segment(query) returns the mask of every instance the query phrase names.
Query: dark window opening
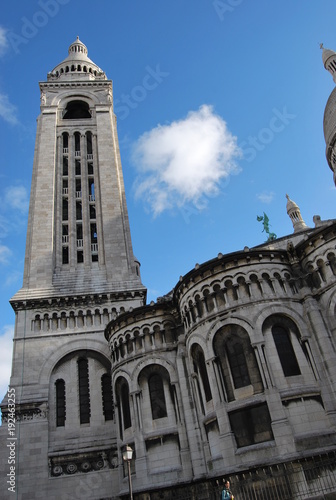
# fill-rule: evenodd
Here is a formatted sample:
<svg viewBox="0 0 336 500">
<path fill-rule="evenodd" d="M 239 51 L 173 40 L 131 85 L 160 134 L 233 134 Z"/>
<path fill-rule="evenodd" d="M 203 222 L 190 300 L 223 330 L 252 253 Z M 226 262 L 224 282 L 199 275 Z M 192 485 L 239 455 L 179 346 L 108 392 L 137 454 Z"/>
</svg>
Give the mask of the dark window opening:
<svg viewBox="0 0 336 500">
<path fill-rule="evenodd" d="M 63 198 L 62 203 L 62 219 L 63 221 L 67 221 L 68 219 L 68 200 L 65 198 Z"/>
<path fill-rule="evenodd" d="M 78 201 L 76 203 L 76 220 L 82 220 L 82 203 Z"/>
<path fill-rule="evenodd" d="M 300 375 L 301 373 L 295 354 L 290 338 L 288 331 L 284 327 L 280 326 L 273 326 L 272 331 L 273 337 L 280 361 L 285 377 Z"/>
<path fill-rule="evenodd" d="M 243 409 L 232 412 L 229 415 L 230 424 L 235 437 L 238 448 L 272 440 L 274 439 L 271 426 L 271 420 L 268 408 L 266 404 L 262 404 L 257 406 Z"/>
<path fill-rule="evenodd" d="M 195 346 L 193 352 L 193 362 L 194 372 L 198 374 L 202 382 L 205 398 L 206 402 L 212 400 L 212 396 L 211 389 L 208 377 L 207 368 L 206 366 L 204 354 L 202 350 L 199 346 Z"/>
<path fill-rule="evenodd" d="M 64 176 L 68 176 L 68 158 L 64 156 L 63 157 L 63 171 L 62 175 Z"/>
<path fill-rule="evenodd" d="M 198 363 L 198 366 L 204 390 L 205 396 L 207 402 L 211 400 L 212 399 L 212 395 L 210 386 L 207 372 L 206 365 L 203 353 L 199 352 L 198 359 L 197 358 Z"/>
<path fill-rule="evenodd" d="M 78 250 L 77 253 L 77 263 L 83 263 L 84 261 L 84 255 L 83 250 Z"/>
<path fill-rule="evenodd" d="M 235 388 L 237 389 L 251 384 L 247 365 L 243 347 L 241 343 L 234 343 L 228 342 L 227 347 L 227 352 L 232 376 Z"/>
<path fill-rule="evenodd" d="M 87 132 L 86 134 L 87 144 L 87 154 L 92 154 L 92 134 L 91 132 Z"/>
<path fill-rule="evenodd" d="M 111 376 L 108 374 L 104 374 L 101 379 L 102 393 L 103 411 L 105 419 L 105 421 L 112 420 L 113 420 L 113 400 L 111 382 Z"/>
<path fill-rule="evenodd" d="M 80 143 L 80 134 L 81 133 L 77 132 L 74 134 L 75 138 L 75 152 L 79 152 L 81 150 Z"/>
<path fill-rule="evenodd" d="M 82 224 L 77 224 L 76 229 L 76 234 L 77 240 L 82 240 L 83 238 L 83 229 Z"/>
<path fill-rule="evenodd" d="M 67 195 L 68 193 L 68 180 L 67 178 L 63 178 L 62 185 L 62 194 Z"/>
<path fill-rule="evenodd" d="M 68 103 L 65 112 L 63 119 L 76 119 L 91 118 L 91 115 L 89 110 L 89 106 L 86 102 L 79 100 L 75 100 Z"/>
<path fill-rule="evenodd" d="M 91 177 L 89 180 L 88 178 L 89 195 L 90 202 L 91 201 L 95 201 L 95 192 L 94 181 Z"/>
<path fill-rule="evenodd" d="M 167 417 L 167 412 L 165 398 L 163 382 L 161 376 L 157 374 L 154 374 L 149 377 L 148 382 L 152 415 L 153 420 L 162 418 Z"/>
<path fill-rule="evenodd" d="M 80 176 L 81 174 L 81 164 L 80 160 L 75 160 L 75 174 L 76 176 Z"/>
<path fill-rule="evenodd" d="M 62 247 L 62 264 L 68 264 L 69 262 L 69 251 L 68 247 Z"/>
<path fill-rule="evenodd" d="M 61 427 L 65 425 L 66 414 L 65 401 L 65 384 L 64 380 L 60 379 L 61 380 L 57 380 L 55 384 L 56 388 L 56 423 L 57 427 Z"/>
<path fill-rule="evenodd" d="M 129 393 L 128 384 L 124 383 L 121 388 L 121 400 L 123 416 L 124 425 L 124 429 L 130 428 L 131 426 L 131 418 L 129 400 Z"/>
<path fill-rule="evenodd" d="M 95 205 L 90 205 L 90 219 L 96 219 L 96 210 Z"/>
<path fill-rule="evenodd" d="M 78 360 L 78 369 L 79 391 L 79 395 L 80 417 L 80 423 L 82 424 L 90 422 L 90 404 L 89 383 L 88 360 L 83 358 Z"/>
<path fill-rule="evenodd" d="M 64 149 L 68 149 L 68 134 L 66 133 L 64 133 L 62 134 L 63 138 L 63 147 Z"/>
<path fill-rule="evenodd" d="M 92 262 L 98 262 L 98 254 L 92 254 Z"/>
<path fill-rule="evenodd" d="M 93 224 L 90 224 L 91 236 L 91 243 L 97 243 L 97 228 L 95 223 L 91 223 Z"/>
<path fill-rule="evenodd" d="M 79 178 L 80 179 L 76 179 L 76 198 L 81 197 L 81 179 Z"/>
<path fill-rule="evenodd" d="M 89 162 L 88 165 L 88 175 L 93 175 L 94 171 L 93 167 L 93 163 Z"/>
</svg>

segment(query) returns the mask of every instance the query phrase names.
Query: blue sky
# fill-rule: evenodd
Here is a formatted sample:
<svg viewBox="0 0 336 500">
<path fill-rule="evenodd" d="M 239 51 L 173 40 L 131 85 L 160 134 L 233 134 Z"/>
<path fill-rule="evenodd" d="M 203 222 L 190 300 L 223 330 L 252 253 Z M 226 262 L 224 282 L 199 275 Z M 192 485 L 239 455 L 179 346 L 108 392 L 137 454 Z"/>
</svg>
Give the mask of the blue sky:
<svg viewBox="0 0 336 500">
<path fill-rule="evenodd" d="M 261 244 L 266 238 L 256 217 L 266 211 L 272 230 L 280 237 L 292 232 L 292 225 L 286 213 L 286 193 L 299 204 L 306 225 L 313 225 L 313 215 L 318 214 L 324 219 L 334 218 L 336 194 L 331 172 L 326 162 L 322 123 L 325 104 L 334 86 L 331 76 L 323 68 L 319 43 L 336 51 L 335 23 L 336 3 L 332 0 L 160 0 L 95 0 L 16 0 L 3 3 L 0 24 L 0 127 L 2 150 L 1 158 L 0 213 L 1 318 L 0 329 L 0 398 L 8 385 L 14 315 L 8 301 L 22 285 L 28 205 L 37 119 L 40 103 L 38 82 L 46 79 L 46 74 L 67 56 L 68 47 L 78 36 L 87 46 L 90 58 L 113 80 L 115 108 L 134 251 L 141 264 L 142 279 L 148 290 L 148 302 L 172 290 L 179 278 L 193 267 L 218 255 Z"/>
</svg>

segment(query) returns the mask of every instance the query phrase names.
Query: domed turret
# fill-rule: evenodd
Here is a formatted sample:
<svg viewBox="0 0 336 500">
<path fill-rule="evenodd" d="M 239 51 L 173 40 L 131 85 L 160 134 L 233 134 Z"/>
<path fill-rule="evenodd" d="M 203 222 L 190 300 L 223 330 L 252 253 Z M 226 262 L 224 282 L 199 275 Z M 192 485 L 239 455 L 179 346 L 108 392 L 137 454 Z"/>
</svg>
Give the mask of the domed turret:
<svg viewBox="0 0 336 500">
<path fill-rule="evenodd" d="M 289 198 L 288 194 L 286 194 L 287 202 L 286 209 L 289 216 L 292 222 L 294 230 L 294 233 L 301 231 L 308 228 L 301 216 L 300 210 L 297 204 Z"/>
<path fill-rule="evenodd" d="M 322 58 L 325 69 L 330 72 L 332 76 L 335 83 L 336 83 L 336 54 L 333 50 L 327 49 L 323 47 L 323 44 L 321 44 L 322 54 Z"/>
<path fill-rule="evenodd" d="M 69 80 L 88 79 L 92 80 L 99 79 L 107 79 L 105 74 L 88 56 L 88 51 L 86 46 L 78 38 L 70 46 L 68 52 L 68 57 L 55 67 L 48 75 L 48 81 L 56 79 Z"/>
</svg>

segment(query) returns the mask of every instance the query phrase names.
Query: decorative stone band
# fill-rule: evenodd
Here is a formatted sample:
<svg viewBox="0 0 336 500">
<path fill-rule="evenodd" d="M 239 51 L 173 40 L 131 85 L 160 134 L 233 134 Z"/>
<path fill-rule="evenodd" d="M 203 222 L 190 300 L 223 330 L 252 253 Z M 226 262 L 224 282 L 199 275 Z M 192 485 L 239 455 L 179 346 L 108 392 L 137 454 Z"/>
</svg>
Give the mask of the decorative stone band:
<svg viewBox="0 0 336 500">
<path fill-rule="evenodd" d="M 87 453 L 80 453 L 68 455 L 49 456 L 49 476 L 56 477 L 63 475 L 71 475 L 79 473 L 86 473 L 90 471 L 98 471 L 105 468 L 113 469 L 118 467 L 118 461 L 117 448 L 97 451 Z"/>
<path fill-rule="evenodd" d="M 15 408 L 15 422 L 22 422 L 36 420 L 40 420 L 47 419 L 49 411 L 48 406 L 46 402 L 42 403 L 38 403 L 26 405 L 21 405 L 17 404 Z M 8 423 L 8 418 L 13 418 L 11 413 L 9 416 L 8 406 L 1 409 L 2 413 L 2 423 L 4 424 Z"/>
</svg>

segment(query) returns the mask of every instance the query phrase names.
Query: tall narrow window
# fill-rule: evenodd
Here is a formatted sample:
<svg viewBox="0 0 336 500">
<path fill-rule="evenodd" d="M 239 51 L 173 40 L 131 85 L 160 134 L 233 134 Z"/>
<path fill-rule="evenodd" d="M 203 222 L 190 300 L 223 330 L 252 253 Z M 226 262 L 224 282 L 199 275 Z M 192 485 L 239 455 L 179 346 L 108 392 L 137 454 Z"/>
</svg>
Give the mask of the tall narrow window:
<svg viewBox="0 0 336 500">
<path fill-rule="evenodd" d="M 89 178 L 88 182 L 89 194 L 89 201 L 95 201 L 95 193 L 94 180 L 93 178 Z"/>
<path fill-rule="evenodd" d="M 101 379 L 102 391 L 103 413 L 104 413 L 105 421 L 112 420 L 113 418 L 113 400 L 111 382 L 111 376 L 108 374 L 104 374 Z"/>
<path fill-rule="evenodd" d="M 92 134 L 91 132 L 87 132 L 86 134 L 87 142 L 87 155 L 92 155 Z"/>
<path fill-rule="evenodd" d="M 64 176 L 68 176 L 68 157 L 65 157 L 64 155 L 63 160 L 63 164 L 62 175 Z"/>
<path fill-rule="evenodd" d="M 66 153 L 68 152 L 68 134 L 66 133 L 64 133 L 62 134 L 63 138 L 63 152 Z"/>
<path fill-rule="evenodd" d="M 76 220 L 82 220 L 82 205 L 81 201 L 76 201 Z"/>
<path fill-rule="evenodd" d="M 198 352 L 198 367 L 202 381 L 203 386 L 206 399 L 207 402 L 211 400 L 212 399 L 212 395 L 208 377 L 205 360 L 204 356 L 202 352 Z"/>
<path fill-rule="evenodd" d="M 283 327 L 278 325 L 272 327 L 272 333 L 273 337 L 280 361 L 285 377 L 300 375 L 301 373 L 295 354 L 289 335 L 288 331 Z"/>
<path fill-rule="evenodd" d="M 68 264 L 69 262 L 69 251 L 68 246 L 64 246 L 63 248 L 62 246 L 62 264 Z"/>
<path fill-rule="evenodd" d="M 62 219 L 63 221 L 67 221 L 68 219 L 68 200 L 65 198 L 63 198 L 62 203 Z"/>
<path fill-rule="evenodd" d="M 123 415 L 124 429 L 131 427 L 131 418 L 129 400 L 129 392 L 128 385 L 129 384 L 125 383 L 121 385 L 121 402 Z"/>
<path fill-rule="evenodd" d="M 192 350 L 192 355 L 193 361 L 194 371 L 198 376 L 200 382 L 202 382 L 203 389 L 203 393 L 205 397 L 206 402 L 212 401 L 212 396 L 211 389 L 209 381 L 205 359 L 203 351 L 198 344 L 194 344 Z"/>
<path fill-rule="evenodd" d="M 65 425 L 66 412 L 65 409 L 65 384 L 64 380 L 60 379 L 58 380 L 57 380 L 55 384 L 56 388 L 56 423 L 57 427 L 61 427 Z"/>
<path fill-rule="evenodd" d="M 80 160 L 75 160 L 75 174 L 76 176 L 80 176 L 81 174 L 81 164 Z"/>
<path fill-rule="evenodd" d="M 78 359 L 78 369 L 79 391 L 79 395 L 80 417 L 80 423 L 82 424 L 90 422 L 90 404 L 89 383 L 88 360 L 84 358 Z"/>
<path fill-rule="evenodd" d="M 227 347 L 227 351 L 228 359 L 231 371 L 232 378 L 236 389 L 250 385 L 251 383 L 248 371 L 248 369 L 244 352 L 243 345 L 239 343 L 228 342 Z"/>
<path fill-rule="evenodd" d="M 148 382 L 152 415 L 153 420 L 161 418 L 167 417 L 167 412 L 165 398 L 163 382 L 161 376 L 158 374 L 154 374 L 149 377 Z"/>
<path fill-rule="evenodd" d="M 80 156 L 80 134 L 81 133 L 77 132 L 73 135 L 75 135 L 75 156 Z"/>
</svg>

